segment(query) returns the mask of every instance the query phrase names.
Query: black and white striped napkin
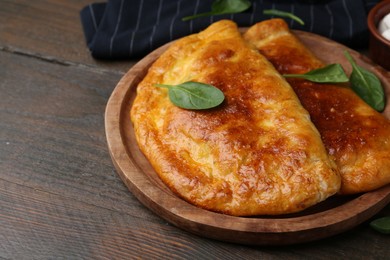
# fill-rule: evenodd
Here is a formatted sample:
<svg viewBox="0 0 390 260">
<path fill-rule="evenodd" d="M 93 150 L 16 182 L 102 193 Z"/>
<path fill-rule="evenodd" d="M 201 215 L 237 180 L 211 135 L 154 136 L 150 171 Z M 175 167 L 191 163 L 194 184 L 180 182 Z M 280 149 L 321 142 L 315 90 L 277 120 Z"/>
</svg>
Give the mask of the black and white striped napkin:
<svg viewBox="0 0 390 260">
<path fill-rule="evenodd" d="M 285 18 L 291 28 L 315 33 L 330 38 L 353 48 L 365 48 L 368 43 L 368 32 L 366 20 L 368 12 L 379 0 L 252 0 L 252 7 L 243 13 L 228 15 L 223 15 L 204 17 L 184 22 L 180 19 L 186 16 L 209 11 L 213 0 L 110 0 L 105 3 L 93 3 L 83 8 L 80 13 L 82 24 L 88 47 L 93 57 L 101 59 L 120 59 L 139 58 L 160 46 L 172 40 L 203 30 L 213 22 L 223 19 L 232 19 L 240 26 L 245 27 L 272 17 L 263 14 L 264 9 L 275 9 L 293 13 L 305 21 L 305 26 L 301 25 L 291 19 Z"/>
</svg>

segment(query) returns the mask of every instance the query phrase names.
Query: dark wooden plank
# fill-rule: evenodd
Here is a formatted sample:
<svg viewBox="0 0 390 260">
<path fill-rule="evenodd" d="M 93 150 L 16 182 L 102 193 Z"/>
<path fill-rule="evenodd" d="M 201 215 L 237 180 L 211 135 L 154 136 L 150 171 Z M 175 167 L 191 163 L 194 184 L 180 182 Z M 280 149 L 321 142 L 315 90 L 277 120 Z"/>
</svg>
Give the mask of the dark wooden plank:
<svg viewBox="0 0 390 260">
<path fill-rule="evenodd" d="M 86 258 L 128 259 L 134 257 L 162 257 L 166 258 L 183 257 L 187 254 L 194 254 L 205 257 L 208 253 L 206 249 L 201 247 L 209 242 L 179 231 L 175 228 L 160 222 L 152 222 L 131 214 L 120 213 L 102 208 L 83 202 L 76 201 L 68 198 L 43 191 L 29 188 L 25 186 L 5 182 L 0 180 L 0 196 L 2 200 L 2 209 L 0 213 L 1 220 L 1 249 L 0 257 L 19 259 L 24 259 L 28 256 L 41 259 L 51 259 L 59 257 L 64 257 L 68 259 Z M 220 244 L 223 248 L 227 245 Z"/>
<path fill-rule="evenodd" d="M 0 52 L 1 101 L 0 106 L 0 163 L 0 258 L 53 258 L 57 257 L 82 258 L 106 257 L 111 258 L 144 257 L 191 258 L 242 258 L 251 259 L 281 257 L 293 259 L 312 256 L 322 259 L 330 257 L 344 257 L 346 253 L 352 251 L 362 256 L 379 257 L 389 254 L 388 238 L 370 229 L 366 223 L 344 234 L 317 242 L 290 247 L 248 247 L 215 241 L 195 236 L 170 225 L 141 205 L 126 188 L 115 171 L 107 150 L 104 130 L 103 115 L 108 97 L 122 74 L 109 72 L 96 71 L 81 66 L 66 66 L 19 55 Z M 390 214 L 389 205 L 379 215 Z"/>
<path fill-rule="evenodd" d="M 343 258 L 354 255 L 359 255 L 359 259 L 383 259 L 390 254 L 386 238 L 372 231 L 367 225 L 363 225 L 353 231 L 345 233 L 334 238 L 326 239 L 320 243 L 314 243 L 285 247 L 249 247 L 215 241 L 201 238 L 182 231 L 164 222 L 146 220 L 140 216 L 135 216 L 129 212 L 125 213 L 98 207 L 85 201 L 79 201 L 56 194 L 8 182 L 0 179 L 0 197 L 1 201 L 0 222 L 0 257 L 11 259 L 51 259 L 55 258 L 78 259 L 131 259 L 137 258 L 148 259 L 253 259 L 272 259 L 276 258 L 297 259 L 312 257 L 316 259 Z"/>
<path fill-rule="evenodd" d="M 134 210 L 142 207 L 138 202 L 128 203 L 130 196 L 114 170 L 107 149 L 104 128 L 104 113 L 107 100 L 117 82 L 123 74 L 103 71 L 97 71 L 78 66 L 66 66 L 47 62 L 23 56 L 0 52 L 0 77 L 2 81 L 0 85 L 1 100 L 0 105 L 0 124 L 2 145 L 0 147 L 1 173 L 7 173 L 2 179 L 12 182 L 21 184 L 28 183 L 29 187 L 44 189 L 63 194 L 71 198 L 78 198 L 82 192 L 84 198 L 93 201 L 100 206 L 104 205 L 122 210 Z"/>
<path fill-rule="evenodd" d="M 382 235 L 370 229 L 367 222 L 348 232 L 319 242 L 287 247 L 249 247 L 215 241 L 192 235 L 168 224 L 139 203 L 123 184 L 113 167 L 107 149 L 104 131 L 104 111 L 107 100 L 116 84 L 133 62 L 102 62 L 91 59 L 86 47 L 79 20 L 79 9 L 95 0 L 39 0 L 35 1 L 21 0 L 0 0 L 0 175 L 0 259 L 94 259 L 98 258 L 121 259 L 140 258 L 213 259 L 298 259 L 307 258 L 324 259 L 337 258 L 386 259 L 390 255 L 389 236 Z M 389 205 L 376 216 L 390 215 Z"/>
<path fill-rule="evenodd" d="M 68 62 L 81 63 L 108 69 L 118 70 L 123 72 L 128 70 L 135 61 L 106 61 L 96 60 L 92 58 L 86 45 L 85 38 L 83 34 L 79 13 L 83 7 L 97 1 L 89 0 L 38 0 L 34 1 L 26 0 L 0 0 L 0 49 L 12 52 L 22 53 L 47 59 L 56 60 L 60 62 Z"/>
</svg>

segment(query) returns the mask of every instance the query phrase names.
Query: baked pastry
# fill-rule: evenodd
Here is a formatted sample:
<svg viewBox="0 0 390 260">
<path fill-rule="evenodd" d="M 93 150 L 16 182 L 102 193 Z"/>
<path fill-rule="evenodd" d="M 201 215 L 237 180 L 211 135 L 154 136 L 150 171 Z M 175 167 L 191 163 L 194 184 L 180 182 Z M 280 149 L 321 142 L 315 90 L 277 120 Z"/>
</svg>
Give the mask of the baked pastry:
<svg viewBox="0 0 390 260">
<path fill-rule="evenodd" d="M 136 138 L 140 148 L 164 183 L 175 193 L 186 201 L 202 208 L 231 215 L 242 216 L 280 214 L 297 212 L 324 200 L 338 191 L 340 186 L 340 178 L 333 161 L 329 159 L 318 132 L 310 120 L 308 113 L 304 110 L 292 89 L 267 60 L 244 41 L 235 23 L 224 20 L 215 23 L 200 33 L 188 36 L 175 42 L 155 62 L 137 88 L 137 95 L 131 110 L 131 117 L 134 127 Z M 169 100 L 166 89 L 154 87 L 154 83 L 175 85 L 188 81 L 193 81 L 211 84 L 223 91 L 225 98 L 224 102 L 216 108 L 205 110 L 187 110 L 174 106 Z"/>
<path fill-rule="evenodd" d="M 298 96 L 302 104 L 309 112 L 313 122 L 319 131 L 329 154 L 336 162 L 342 178 L 340 194 L 351 194 L 370 191 L 390 183 L 390 121 L 369 106 L 361 99 L 347 86 L 315 83 L 300 79 L 287 79 Z M 305 47 L 293 33 L 289 31 L 287 24 L 281 19 L 271 19 L 254 25 L 247 30 L 243 37 L 257 48 L 275 67 L 282 74 L 301 74 L 325 66 L 309 49 Z"/>
</svg>

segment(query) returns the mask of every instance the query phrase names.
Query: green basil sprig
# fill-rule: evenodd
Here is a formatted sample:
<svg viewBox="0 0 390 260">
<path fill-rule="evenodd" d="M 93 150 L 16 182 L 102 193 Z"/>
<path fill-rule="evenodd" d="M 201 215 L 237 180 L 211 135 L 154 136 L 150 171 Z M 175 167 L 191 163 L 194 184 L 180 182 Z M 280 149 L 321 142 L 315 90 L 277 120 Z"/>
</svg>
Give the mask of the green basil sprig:
<svg viewBox="0 0 390 260">
<path fill-rule="evenodd" d="M 238 13 L 242 12 L 246 10 L 251 6 L 251 2 L 247 0 L 217 0 L 212 3 L 211 10 L 210 12 L 202 13 L 189 16 L 182 18 L 182 21 L 186 21 L 197 18 L 201 17 L 214 15 L 231 14 Z"/>
<path fill-rule="evenodd" d="M 273 15 L 282 17 L 286 17 L 294 20 L 299 23 L 299 24 L 304 25 L 304 21 L 300 18 L 297 16 L 293 14 L 288 12 L 282 11 L 275 9 L 266 9 L 268 10 L 263 10 L 263 14 L 268 15 Z"/>
<path fill-rule="evenodd" d="M 222 91 L 215 87 L 211 85 L 203 83 L 189 81 L 184 83 L 176 85 L 156 84 L 154 85 L 157 87 L 167 88 L 169 97 L 171 102 L 175 105 L 182 108 L 198 110 L 203 109 L 207 109 L 215 107 L 221 104 L 224 100 L 224 95 Z"/>
<path fill-rule="evenodd" d="M 340 64 L 331 64 L 321 68 L 313 70 L 312 70 L 304 74 L 284 74 L 283 76 L 287 78 L 291 77 L 296 78 L 300 78 L 319 83 L 337 83 L 348 82 L 348 78 Z"/>
<path fill-rule="evenodd" d="M 384 92 L 379 79 L 372 73 L 362 67 L 358 66 L 350 54 L 346 50 L 344 53 L 346 57 L 352 65 L 352 72 L 350 76 L 350 84 L 352 89 L 368 104 L 373 108 L 378 111 L 383 111 L 385 104 L 385 97 Z"/>
<path fill-rule="evenodd" d="M 384 217 L 377 219 L 370 222 L 370 226 L 377 231 L 386 234 L 390 234 L 390 217 Z"/>
</svg>

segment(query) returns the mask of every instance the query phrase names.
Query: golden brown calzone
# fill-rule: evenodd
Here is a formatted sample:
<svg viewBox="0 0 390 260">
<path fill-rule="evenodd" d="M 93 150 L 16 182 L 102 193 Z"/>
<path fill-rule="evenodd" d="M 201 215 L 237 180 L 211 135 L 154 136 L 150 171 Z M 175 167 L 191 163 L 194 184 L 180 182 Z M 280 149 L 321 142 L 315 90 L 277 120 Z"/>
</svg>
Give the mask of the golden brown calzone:
<svg viewBox="0 0 390 260">
<path fill-rule="evenodd" d="M 369 191 L 390 183 L 390 121 L 373 109 L 358 97 L 350 88 L 338 85 L 314 83 L 299 79 L 288 79 L 290 84 L 309 113 L 313 122 L 319 131 L 330 156 L 334 159 L 339 169 L 342 179 L 341 194 L 350 194 Z M 280 19 L 271 19 L 254 25 L 244 34 L 244 38 L 258 49 L 276 68 L 282 74 L 302 74 L 325 65 L 308 49 L 298 39 L 289 29 L 286 23 Z"/>
<path fill-rule="evenodd" d="M 317 203 L 336 193 L 340 186 L 340 178 L 334 164 L 328 157 L 319 134 L 292 89 L 267 60 L 244 41 L 235 23 L 224 20 L 215 23 L 200 33 L 183 38 L 173 43 L 167 51 L 152 65 L 143 81 L 137 86 L 137 95 L 131 110 L 131 117 L 139 146 L 163 181 L 179 196 L 187 201 L 205 209 L 227 214 L 244 216 L 266 214 L 279 214 L 297 212 Z M 217 108 L 206 110 L 187 110 L 174 106 L 169 100 L 166 89 L 158 88 L 153 84 L 179 84 L 188 81 L 195 81 L 211 84 L 222 90 L 225 96 L 225 102 Z"/>
</svg>

